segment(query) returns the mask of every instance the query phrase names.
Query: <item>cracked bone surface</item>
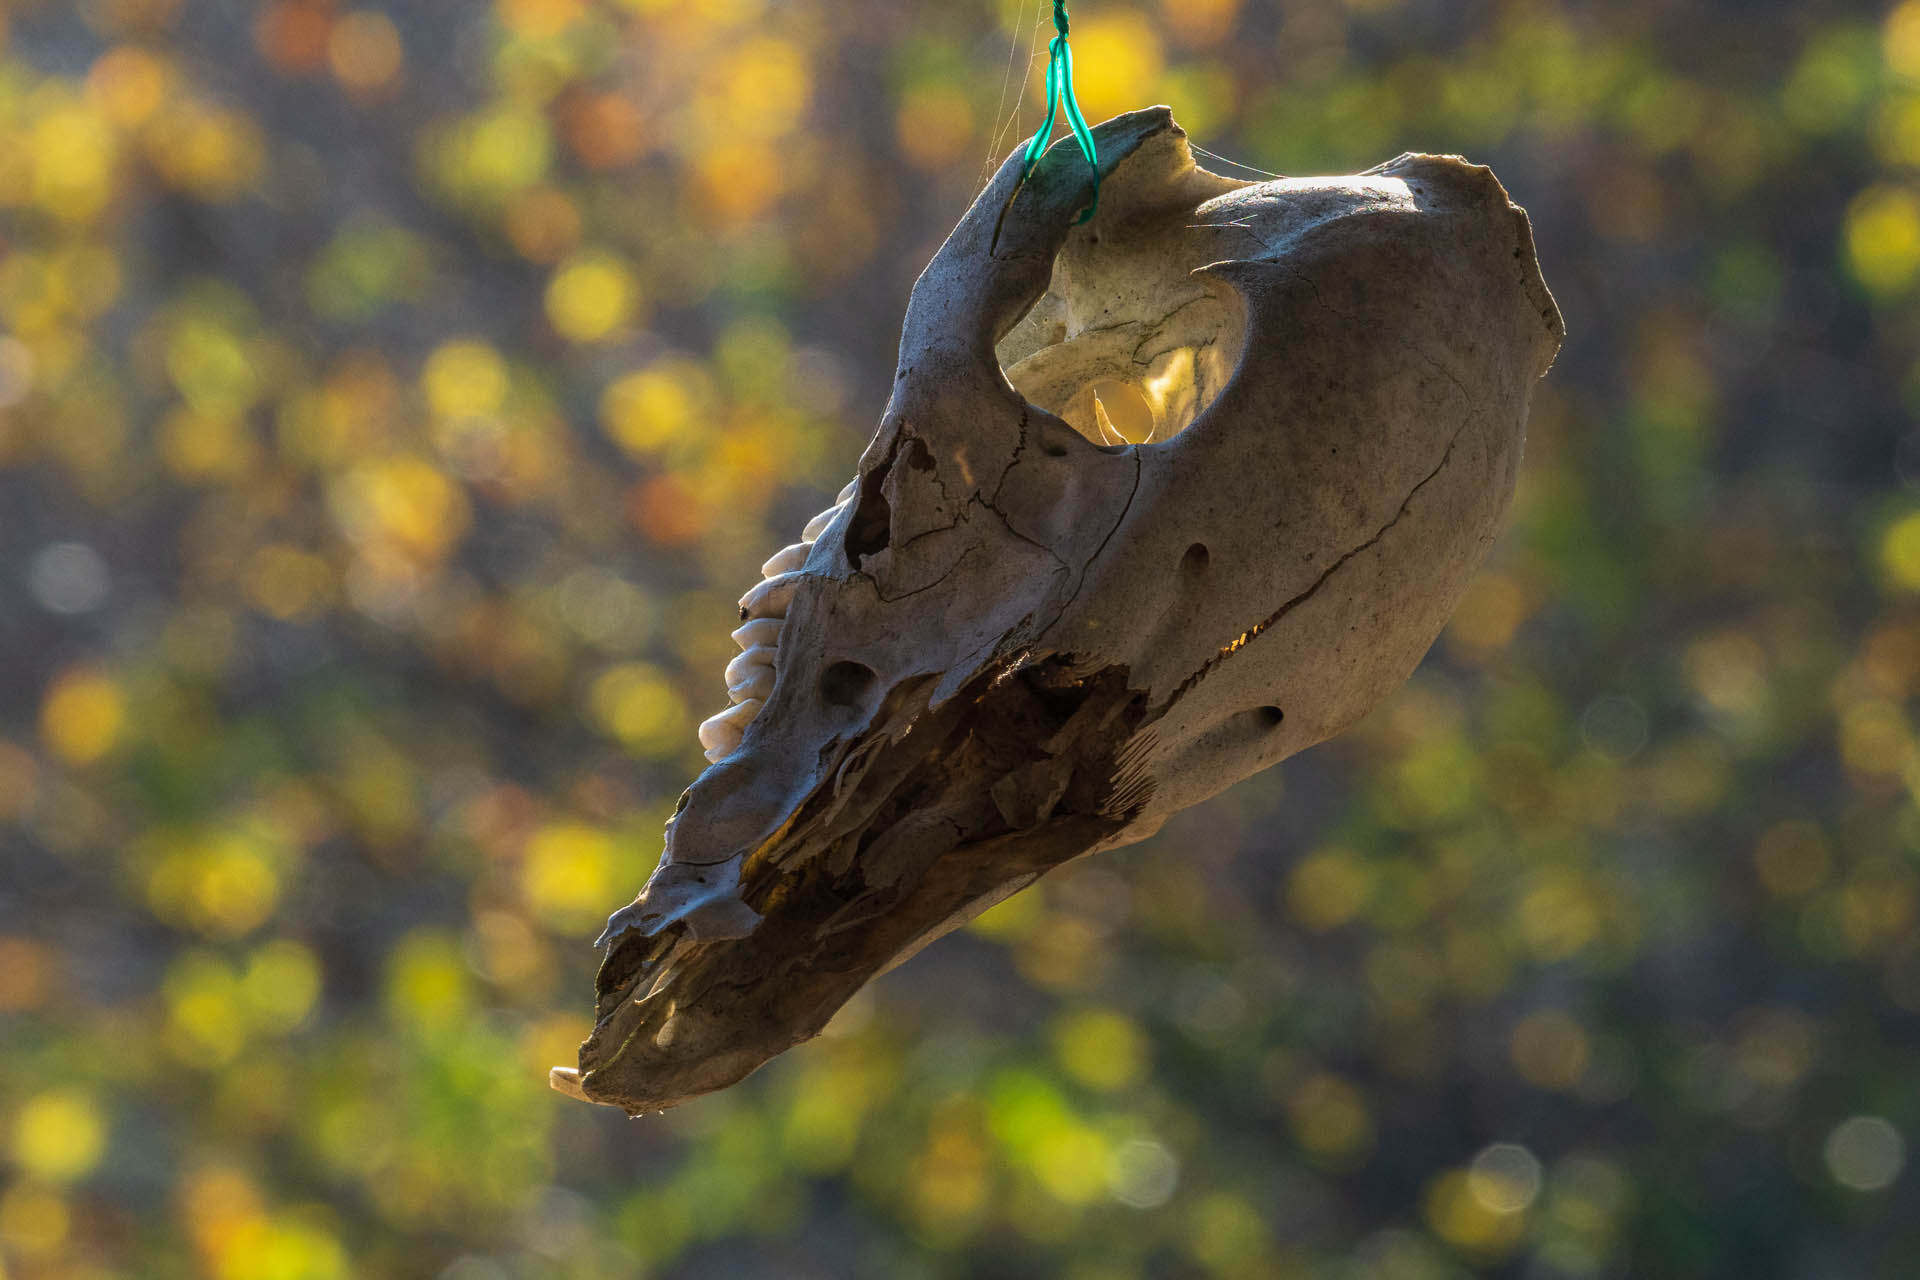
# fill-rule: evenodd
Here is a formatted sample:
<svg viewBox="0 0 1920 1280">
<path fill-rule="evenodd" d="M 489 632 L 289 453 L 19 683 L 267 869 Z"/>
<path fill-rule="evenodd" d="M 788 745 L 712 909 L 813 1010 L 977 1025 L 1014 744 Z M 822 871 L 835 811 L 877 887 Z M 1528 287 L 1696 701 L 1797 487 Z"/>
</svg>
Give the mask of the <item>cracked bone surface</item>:
<svg viewBox="0 0 1920 1280">
<path fill-rule="evenodd" d="M 1018 152 L 1003 165 L 913 288 L 892 399 L 848 493 L 767 564 L 768 579 L 747 594 L 729 685 L 739 701 L 701 731 L 711 759 L 668 825 L 664 859 L 635 902 L 609 920 L 593 1033 L 554 1087 L 638 1114 L 724 1087 L 811 1035 L 866 981 L 1063 862 L 1146 838 L 1171 814 L 1342 730 L 1404 679 L 1430 646 L 1497 530 L 1513 490 L 1531 387 L 1552 362 L 1564 329 L 1537 266 L 1528 222 L 1489 170 L 1452 157 L 1406 155 L 1361 175 L 1241 183 L 1198 169 L 1168 111 L 1154 107 L 1098 126 L 1102 182 L 1096 217 L 1075 225 L 1092 194 L 1083 159 L 1057 145 L 1022 185 Z"/>
</svg>

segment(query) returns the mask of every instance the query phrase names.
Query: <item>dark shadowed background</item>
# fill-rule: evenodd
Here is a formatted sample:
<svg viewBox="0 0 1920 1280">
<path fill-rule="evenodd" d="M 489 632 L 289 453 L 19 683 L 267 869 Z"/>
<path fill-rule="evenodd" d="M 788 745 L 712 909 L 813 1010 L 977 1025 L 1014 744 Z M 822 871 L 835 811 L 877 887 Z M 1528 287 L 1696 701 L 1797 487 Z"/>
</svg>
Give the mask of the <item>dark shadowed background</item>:
<svg viewBox="0 0 1920 1280">
<path fill-rule="evenodd" d="M 6 0 L 0 21 L 0 1267 L 4 1280 L 677 1277 L 1120 1280 L 1124 1277 L 1908 1277 L 1920 1256 L 1920 807 L 1910 699 L 1920 679 L 1920 298 L 1920 5 L 1680 0 L 1081 0 L 1073 27 L 1079 90 L 1090 118 L 1165 100 L 1201 147 L 1262 170 L 1344 173 L 1420 148 L 1489 162 L 1529 211 L 1571 338 L 1537 398 L 1513 525 L 1420 673 L 1358 729 L 1181 817 L 1149 844 L 1071 868 L 883 979 L 812 1043 L 726 1093 L 638 1123 L 547 1091 L 586 1029 L 598 926 L 647 876 L 667 808 L 701 764 L 693 725 L 722 705 L 732 600 L 848 476 L 884 401 L 906 289 L 984 172 L 1038 123 L 1039 1 L 590 0 Z"/>
</svg>

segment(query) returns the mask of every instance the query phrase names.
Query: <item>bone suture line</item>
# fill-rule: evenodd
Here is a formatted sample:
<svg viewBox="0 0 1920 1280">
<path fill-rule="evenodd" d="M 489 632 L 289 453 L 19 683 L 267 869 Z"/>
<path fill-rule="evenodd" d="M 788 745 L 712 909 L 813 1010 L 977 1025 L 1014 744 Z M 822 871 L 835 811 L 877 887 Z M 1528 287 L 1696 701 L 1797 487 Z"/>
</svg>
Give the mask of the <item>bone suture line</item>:
<svg viewBox="0 0 1920 1280">
<path fill-rule="evenodd" d="M 833 506 L 807 521 L 800 542 L 784 547 L 762 565 L 762 580 L 741 599 L 740 606 L 745 623 L 731 634 L 743 651 L 728 664 L 724 674 L 731 707 L 701 723 L 697 734 L 707 760 L 715 763 L 738 748 L 746 729 L 772 692 L 779 635 L 803 566 L 816 540 L 850 503 L 858 486 L 857 477 L 840 491 Z"/>
</svg>

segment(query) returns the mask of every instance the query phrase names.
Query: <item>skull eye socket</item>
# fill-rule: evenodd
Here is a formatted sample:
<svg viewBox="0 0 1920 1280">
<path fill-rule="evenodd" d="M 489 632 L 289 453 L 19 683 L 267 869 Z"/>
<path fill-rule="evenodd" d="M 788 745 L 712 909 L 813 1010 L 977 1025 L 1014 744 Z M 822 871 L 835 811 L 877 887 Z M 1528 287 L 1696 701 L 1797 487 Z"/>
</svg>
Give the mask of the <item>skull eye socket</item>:
<svg viewBox="0 0 1920 1280">
<path fill-rule="evenodd" d="M 830 707 L 858 707 L 864 703 L 877 678 L 872 669 L 858 662 L 844 660 L 831 663 L 822 674 L 820 684 L 820 696 Z"/>
<path fill-rule="evenodd" d="M 1007 379 L 1025 399 L 1065 420 L 1080 435 L 1096 445 L 1119 446 L 1164 442 L 1184 430 L 1214 401 L 1231 375 L 1244 332 L 1235 307 L 1204 291 L 1164 314 L 1126 318 L 1073 332 L 1059 319 L 1060 301 L 1037 307 L 997 348 Z"/>
<path fill-rule="evenodd" d="M 1232 285 L 1196 270 L 1215 260 L 1213 240 L 1192 240 L 1190 227 L 1159 227 L 1150 220 L 1102 244 L 1090 238 L 1070 239 L 1055 260 L 1049 287 L 996 343 L 995 351 L 1007 379 L 1024 399 L 1065 421 L 1087 442 L 1111 448 L 1168 442 L 1195 422 L 1226 387 L 1246 346 L 1247 307 Z"/>
</svg>

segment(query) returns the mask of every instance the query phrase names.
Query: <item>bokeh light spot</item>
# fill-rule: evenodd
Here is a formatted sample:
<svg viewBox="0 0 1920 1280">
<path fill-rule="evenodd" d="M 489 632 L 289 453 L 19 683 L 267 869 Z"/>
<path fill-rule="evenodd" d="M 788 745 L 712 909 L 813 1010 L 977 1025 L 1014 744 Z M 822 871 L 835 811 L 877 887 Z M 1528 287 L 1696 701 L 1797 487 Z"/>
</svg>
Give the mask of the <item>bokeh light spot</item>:
<svg viewBox="0 0 1920 1280">
<path fill-rule="evenodd" d="M 312 74 L 327 62 L 329 38 L 334 17 L 331 5 L 324 0 L 282 0 L 262 7 L 254 21 L 254 39 L 261 56 L 278 71 L 287 75 Z"/>
<path fill-rule="evenodd" d="M 1511 1143 L 1494 1143 L 1478 1152 L 1468 1166 L 1467 1187 L 1469 1193 L 1487 1209 L 1500 1214 L 1520 1213 L 1530 1207 L 1541 1189 L 1542 1171 L 1538 1160 L 1526 1147 Z"/>
<path fill-rule="evenodd" d="M 390 1018 L 399 1024 L 430 1032 L 447 1032 L 457 1027 L 470 1011 L 473 993 L 465 961 L 458 943 L 441 930 L 423 926 L 408 933 L 388 954 L 384 1001 Z"/>
<path fill-rule="evenodd" d="M 910 162 L 922 170 L 939 171 L 953 163 L 972 148 L 974 141 L 974 123 L 971 102 L 956 86 L 935 84 L 912 87 L 905 93 L 900 103 L 897 130 L 900 144 Z"/>
<path fill-rule="evenodd" d="M 1109 1192 L 1118 1202 L 1136 1209 L 1157 1209 L 1171 1199 L 1179 1183 L 1180 1161 L 1163 1143 L 1149 1139 L 1131 1139 L 1117 1145 L 1108 1157 L 1106 1173 Z"/>
<path fill-rule="evenodd" d="M 69 615 L 89 613 L 99 608 L 106 602 L 111 586 L 110 574 L 106 562 L 92 547 L 80 542 L 59 542 L 43 547 L 29 560 L 28 581 L 31 592 L 42 607 L 56 614 Z"/>
<path fill-rule="evenodd" d="M 61 672 L 48 687 L 40 712 L 40 732 L 49 749 L 69 764 L 84 765 L 98 761 L 120 741 L 126 722 L 126 697 L 120 685 L 102 669 L 80 665 Z"/>
<path fill-rule="evenodd" d="M 1159 34 L 1143 15 L 1125 10 L 1103 11 L 1096 8 L 1092 13 L 1074 15 L 1071 37 L 1076 94 L 1084 116 L 1092 122 L 1139 106 L 1148 96 L 1159 101 L 1147 87 L 1156 85 L 1162 75 L 1164 56 Z M 1036 77 L 1037 92 L 1045 90 Z"/>
<path fill-rule="evenodd" d="M 34 160 L 32 193 L 35 203 L 57 218 L 70 222 L 87 222 L 101 213 L 111 198 L 118 155 L 118 146 L 110 124 L 92 111 L 76 106 L 44 115 L 33 128 L 30 147 Z"/>
<path fill-rule="evenodd" d="M 600 401 L 600 420 L 609 437 L 636 458 L 646 458 L 683 443 L 704 428 L 715 411 L 716 394 L 711 376 L 702 365 L 682 357 L 667 357 L 641 370 L 626 374 L 608 386 Z"/>
<path fill-rule="evenodd" d="M 1920 0 L 1905 0 L 1888 11 L 1883 27 L 1883 47 L 1887 66 L 1897 74 L 1911 80 L 1920 80 Z"/>
<path fill-rule="evenodd" d="M 333 24 L 327 40 L 328 63 L 335 77 L 350 94 L 360 97 L 371 97 L 391 87 L 400 76 L 404 65 L 404 51 L 399 32 L 389 17 L 376 10 L 362 10 L 344 14 Z"/>
<path fill-rule="evenodd" d="M 1905 289 L 1920 269 L 1920 198 L 1904 187 L 1875 186 L 1860 194 L 1847 209 L 1844 238 L 1847 262 L 1857 280 L 1876 293 L 1894 293 Z"/>
<path fill-rule="evenodd" d="M 1904 515 L 1890 524 L 1880 538 L 1880 562 L 1889 582 L 1898 589 L 1909 592 L 1920 591 L 1920 511 Z"/>
<path fill-rule="evenodd" d="M 421 381 L 430 407 L 435 414 L 452 417 L 484 415 L 495 412 L 505 400 L 509 384 L 508 370 L 499 353 L 485 340 L 468 338 L 448 341 L 437 348 L 424 363 Z"/>
<path fill-rule="evenodd" d="M 501 22 L 519 35 L 532 40 L 550 39 L 561 34 L 585 15 L 585 6 L 581 0 L 496 0 L 495 8 Z"/>
<path fill-rule="evenodd" d="M 54 1254 L 67 1239 L 72 1225 L 72 1212 L 67 1202 L 58 1191 L 45 1185 L 21 1180 L 0 1193 L 0 1237 L 22 1260 Z"/>
<path fill-rule="evenodd" d="M 688 746 L 692 721 L 685 701 L 658 668 L 642 663 L 627 663 L 610 668 L 595 678 L 587 697 L 590 709 L 599 726 L 639 755 L 663 759 Z"/>
<path fill-rule="evenodd" d="M 1884 1190 L 1898 1178 L 1905 1164 L 1906 1146 L 1903 1136 L 1883 1117 L 1862 1115 L 1848 1118 L 1830 1131 L 1823 1148 L 1828 1170 L 1837 1182 L 1857 1191 L 1872 1192 Z"/>
<path fill-rule="evenodd" d="M 1146 1046 L 1141 1032 L 1131 1021 L 1114 1012 L 1087 1008 L 1069 1014 L 1056 1026 L 1053 1039 L 1056 1054 L 1069 1075 L 1092 1088 L 1109 1091 L 1124 1088 L 1140 1080 L 1146 1065 Z"/>
<path fill-rule="evenodd" d="M 145 123 L 160 107 L 173 83 L 172 69 L 162 58 L 147 50 L 123 44 L 108 51 L 95 62 L 87 77 L 86 87 L 89 98 L 114 125 L 122 129 L 134 129 Z"/>
<path fill-rule="evenodd" d="M 1322 932 L 1337 928 L 1357 918 L 1366 907 L 1374 889 L 1374 870 L 1358 855 L 1342 848 L 1329 848 L 1312 853 L 1295 865 L 1287 880 L 1287 903 L 1296 919 L 1311 931 Z"/>
<path fill-rule="evenodd" d="M 321 993 L 322 975 L 315 953 L 299 943 L 282 937 L 264 944 L 250 957 L 241 979 L 241 990 L 253 1022 L 267 1032 L 284 1033 L 298 1028 L 311 1014 Z"/>
<path fill-rule="evenodd" d="M 556 331 L 575 343 L 592 343 L 616 336 L 634 321 L 639 303 L 637 284 L 628 265 L 613 255 L 599 251 L 583 251 L 563 263 L 548 284 L 545 297 L 547 315 Z"/>
<path fill-rule="evenodd" d="M 1425 1217 L 1434 1234 L 1450 1245 L 1469 1254 L 1491 1257 L 1503 1256 L 1518 1243 L 1523 1233 L 1525 1219 L 1523 1213 L 1497 1210 L 1475 1193 L 1474 1180 L 1468 1171 L 1449 1170 L 1429 1182 L 1423 1199 Z"/>
<path fill-rule="evenodd" d="M 95 1169 L 106 1149 L 108 1128 L 106 1118 L 93 1094 L 77 1089 L 58 1089 L 29 1097 L 14 1115 L 10 1147 L 13 1160 L 30 1176 L 61 1185 L 78 1179 Z"/>
<path fill-rule="evenodd" d="M 557 932 L 589 937 L 598 932 L 618 892 L 614 882 L 615 854 L 613 839 L 602 831 L 576 823 L 561 823 L 542 828 L 529 842 L 523 860 L 521 881 L 529 905 L 537 916 Z"/>
</svg>

